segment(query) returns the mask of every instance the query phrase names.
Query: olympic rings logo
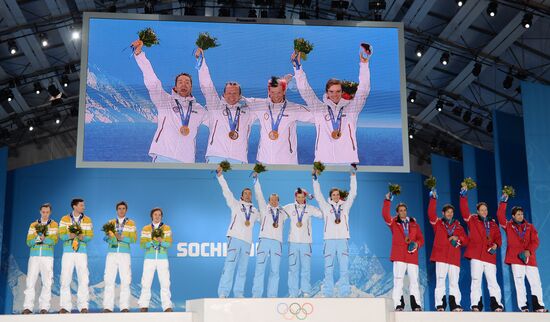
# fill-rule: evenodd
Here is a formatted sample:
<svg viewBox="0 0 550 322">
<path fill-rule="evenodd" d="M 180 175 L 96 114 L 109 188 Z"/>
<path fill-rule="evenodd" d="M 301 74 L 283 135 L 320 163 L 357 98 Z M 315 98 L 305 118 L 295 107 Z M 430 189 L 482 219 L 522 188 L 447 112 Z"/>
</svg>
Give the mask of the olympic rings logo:
<svg viewBox="0 0 550 322">
<path fill-rule="evenodd" d="M 289 305 L 285 303 L 279 303 L 277 306 L 277 312 L 287 320 L 293 320 L 295 319 L 300 320 L 304 320 L 313 313 L 313 305 L 310 303 L 305 303 L 301 304 L 294 302 Z"/>
</svg>

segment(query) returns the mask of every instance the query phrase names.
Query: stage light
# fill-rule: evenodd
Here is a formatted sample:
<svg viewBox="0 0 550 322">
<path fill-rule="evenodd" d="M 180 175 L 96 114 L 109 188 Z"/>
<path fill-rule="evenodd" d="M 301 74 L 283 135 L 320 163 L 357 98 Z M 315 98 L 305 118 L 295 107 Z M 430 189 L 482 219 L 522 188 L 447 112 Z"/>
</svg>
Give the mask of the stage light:
<svg viewBox="0 0 550 322">
<path fill-rule="evenodd" d="M 438 100 L 436 104 L 436 108 L 438 112 L 441 112 L 443 110 L 443 106 L 444 104 L 442 100 Z"/>
<path fill-rule="evenodd" d="M 419 44 L 420 45 L 417 45 L 416 49 L 415 53 L 416 51 L 416 56 L 420 58 L 421 57 L 422 57 L 425 51 L 425 50 L 424 46 L 423 46 Z"/>
<path fill-rule="evenodd" d="M 41 84 L 39 82 L 35 82 L 33 86 L 34 86 L 34 90 L 37 95 L 41 93 L 42 89 L 43 89 Z"/>
<path fill-rule="evenodd" d="M 456 0 L 456 3 L 458 7 L 462 7 L 464 5 L 465 1 L 466 0 Z"/>
<path fill-rule="evenodd" d="M 532 26 L 532 22 L 533 16 L 531 13 L 525 13 L 523 18 L 522 21 L 522 26 L 527 29 L 531 27 Z"/>
<path fill-rule="evenodd" d="M 453 114 L 457 116 L 461 116 L 462 112 L 461 108 L 459 106 L 455 106 L 452 111 Z"/>
<path fill-rule="evenodd" d="M 35 128 L 35 122 L 32 120 L 29 120 L 27 123 L 28 129 L 31 133 Z"/>
<path fill-rule="evenodd" d="M 491 1 L 488 6 L 486 11 L 489 16 L 492 17 L 496 16 L 498 7 L 498 2 L 496 1 Z"/>
<path fill-rule="evenodd" d="M 483 121 L 483 119 L 479 116 L 477 116 L 473 118 L 472 123 L 474 126 L 479 127 L 482 125 Z"/>
<path fill-rule="evenodd" d="M 47 47 L 49 43 L 48 44 L 48 39 L 46 34 L 44 33 L 40 33 L 39 37 L 41 45 L 43 46 L 41 47 Z"/>
<path fill-rule="evenodd" d="M 505 89 L 510 89 L 512 87 L 514 79 L 509 73 L 504 80 L 502 84 Z"/>
<path fill-rule="evenodd" d="M 410 139 L 414 139 L 414 135 L 416 134 L 416 130 L 414 126 L 415 125 L 411 125 L 409 129 L 409 137 Z"/>
<path fill-rule="evenodd" d="M 462 117 L 464 122 L 468 123 L 470 120 L 472 115 L 471 111 L 465 111 Z"/>
<path fill-rule="evenodd" d="M 450 57 L 450 54 L 448 52 L 444 52 L 441 56 L 440 61 L 441 64 L 445 66 L 448 65 Z"/>
<path fill-rule="evenodd" d="M 76 29 L 73 28 L 72 33 L 71 31 L 71 36 L 73 40 L 77 40 L 80 39 L 80 30 Z"/>
<path fill-rule="evenodd" d="M 61 78 L 61 82 L 63 86 L 64 87 L 68 87 L 69 83 L 70 83 L 70 81 L 68 77 L 68 75 L 64 74 L 64 76 L 63 74 Z"/>
<path fill-rule="evenodd" d="M 411 91 L 408 97 L 409 102 L 414 103 L 416 101 L 417 93 L 416 91 Z"/>
<path fill-rule="evenodd" d="M 15 55 L 18 51 L 18 48 L 16 44 L 15 40 L 9 40 L 8 43 L 9 51 L 11 55 Z"/>
<path fill-rule="evenodd" d="M 482 66 L 481 64 L 476 62 L 474 65 L 472 72 L 472 74 L 476 77 L 478 77 L 479 76 L 481 72 Z"/>
</svg>

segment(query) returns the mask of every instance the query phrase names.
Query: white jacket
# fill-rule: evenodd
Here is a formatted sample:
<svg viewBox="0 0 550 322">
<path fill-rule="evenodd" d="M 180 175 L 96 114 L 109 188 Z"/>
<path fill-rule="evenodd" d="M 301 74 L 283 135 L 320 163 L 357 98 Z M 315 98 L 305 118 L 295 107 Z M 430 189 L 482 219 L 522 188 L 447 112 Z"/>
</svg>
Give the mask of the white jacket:
<svg viewBox="0 0 550 322">
<path fill-rule="evenodd" d="M 143 74 L 145 85 L 149 93 L 151 100 L 157 109 L 157 129 L 149 150 L 149 155 L 154 158 L 156 155 L 166 157 L 180 161 L 184 163 L 195 163 L 196 137 L 199 126 L 205 121 L 206 115 L 206 110 L 197 102 L 193 96 L 183 97 L 172 91 L 170 95 L 163 88 L 161 82 L 156 75 L 151 64 L 147 58 L 145 52 L 141 52 L 138 56 L 134 55 L 136 61 Z M 180 133 L 180 129 L 182 122 L 176 101 L 177 99 L 180 104 L 185 114 L 191 102 L 191 114 L 188 125 L 190 132 L 186 137 Z"/>
<path fill-rule="evenodd" d="M 349 224 L 349 213 L 357 193 L 357 180 L 355 175 L 350 175 L 350 188 L 348 197 L 345 201 L 341 200 L 337 203 L 335 203 L 329 197 L 326 201 L 322 193 L 319 182 L 313 178 L 314 197 L 318 202 L 324 218 L 324 239 L 350 239 Z M 341 222 L 338 224 L 335 223 L 336 217 L 334 209 L 338 210 L 339 206 L 341 210 Z"/>
<path fill-rule="evenodd" d="M 272 103 L 269 98 L 260 99 L 254 98 L 248 98 L 247 102 L 251 110 L 259 120 L 260 124 L 260 138 L 257 156 L 257 160 L 265 164 L 298 164 L 296 123 L 297 121 L 314 123 L 315 119 L 314 115 L 310 110 L 303 106 L 298 104 L 286 101 L 282 103 Z M 279 137 L 275 140 L 270 139 L 269 134 L 272 130 L 272 119 L 270 113 L 270 107 L 274 123 L 277 119 L 279 114 L 284 104 L 286 104 L 285 110 L 280 121 L 278 129 Z"/>
<path fill-rule="evenodd" d="M 260 229 L 259 238 L 266 238 L 280 241 L 281 243 L 283 240 L 283 229 L 284 221 L 288 218 L 284 210 L 281 206 L 275 207 L 271 205 L 266 203 L 260 184 L 259 179 L 256 179 L 254 185 L 254 190 L 260 211 Z M 273 226 L 274 222 L 273 217 L 271 210 L 275 216 L 279 211 L 278 226 L 276 227 Z"/>
<path fill-rule="evenodd" d="M 292 243 L 312 243 L 312 233 L 311 218 L 314 217 L 322 218 L 323 217 L 322 213 L 319 208 L 306 204 L 299 204 L 296 202 L 283 206 L 286 213 L 290 219 L 290 228 L 288 241 Z M 298 216 L 302 214 L 303 210 L 302 224 L 301 228 L 297 226 L 298 220 Z"/>
<path fill-rule="evenodd" d="M 260 215 L 257 209 L 250 203 L 240 200 L 235 199 L 223 175 L 218 177 L 217 177 L 227 204 L 231 211 L 231 221 L 227 233 L 227 237 L 233 237 L 252 244 L 252 233 L 255 221 L 259 221 Z M 245 226 L 246 218 L 245 211 L 250 214 L 250 226 Z"/>
<path fill-rule="evenodd" d="M 223 98 L 219 96 L 212 81 L 208 67 L 204 59 L 199 72 L 199 81 L 201 90 L 206 99 L 206 107 L 208 111 L 208 126 L 210 132 L 207 145 L 206 157 L 212 156 L 229 158 L 238 160 L 248 164 L 248 142 L 252 124 L 255 120 L 255 115 L 251 113 L 249 107 L 241 102 L 234 105 L 229 105 Z M 238 108 L 240 111 L 240 115 L 238 124 L 236 130 L 239 135 L 235 141 L 229 137 L 230 129 L 227 111 L 231 112 L 231 117 L 235 120 Z"/>
<path fill-rule="evenodd" d="M 317 137 L 315 147 L 315 161 L 327 163 L 359 163 L 356 134 L 357 122 L 359 116 L 365 104 L 367 98 L 370 92 L 370 75 L 369 62 L 360 64 L 359 81 L 357 92 L 352 100 L 341 99 L 336 105 L 324 93 L 322 101 L 318 99 L 315 93 L 308 83 L 306 75 L 303 69 L 294 69 L 298 89 L 302 97 L 310 109 L 314 112 L 317 131 Z M 332 138 L 333 127 L 328 109 L 331 108 L 336 121 L 341 107 L 344 108 L 342 114 L 340 130 L 341 130 L 341 137 L 337 139 Z"/>
</svg>

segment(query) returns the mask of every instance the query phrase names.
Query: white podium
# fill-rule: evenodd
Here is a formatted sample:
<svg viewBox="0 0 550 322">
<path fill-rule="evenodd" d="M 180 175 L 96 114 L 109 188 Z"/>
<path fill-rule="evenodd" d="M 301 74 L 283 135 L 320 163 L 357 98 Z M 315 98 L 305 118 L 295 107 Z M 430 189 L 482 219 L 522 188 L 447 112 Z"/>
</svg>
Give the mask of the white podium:
<svg viewBox="0 0 550 322">
<path fill-rule="evenodd" d="M 363 322 L 367 321 L 386 322 L 393 322 L 393 304 L 390 299 L 382 298 L 294 298 L 231 299 L 207 299 L 187 300 L 186 305 L 186 311 L 192 313 L 193 322 L 269 322 L 292 321 L 325 322 L 343 321 L 348 322 Z"/>
</svg>

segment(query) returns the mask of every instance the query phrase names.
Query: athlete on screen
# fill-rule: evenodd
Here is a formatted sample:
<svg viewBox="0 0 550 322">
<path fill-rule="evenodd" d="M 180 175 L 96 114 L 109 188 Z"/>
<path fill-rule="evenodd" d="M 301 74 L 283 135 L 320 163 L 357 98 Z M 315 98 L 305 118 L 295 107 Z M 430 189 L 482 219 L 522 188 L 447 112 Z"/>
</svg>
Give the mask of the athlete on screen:
<svg viewBox="0 0 550 322">
<path fill-rule="evenodd" d="M 164 162 L 173 163 L 177 162 L 190 163 L 195 163 L 196 139 L 199 126 L 206 121 L 206 111 L 195 99 L 192 94 L 192 79 L 191 75 L 184 73 L 177 75 L 171 93 L 166 92 L 143 51 L 143 43 L 140 39 L 132 43 L 135 59 L 144 76 L 144 82 L 153 103 L 157 109 L 157 128 L 149 152 L 153 162 L 157 163 Z"/>
<path fill-rule="evenodd" d="M 291 56 L 291 60 L 294 67 L 294 74 L 299 92 L 309 108 L 313 111 L 317 130 L 317 138 L 315 146 L 315 161 L 331 164 L 342 164 L 359 163 L 357 147 L 356 130 L 358 118 L 370 93 L 370 75 L 369 62 L 372 49 L 369 44 L 362 44 L 360 56 L 359 83 L 354 99 L 349 100 L 342 98 L 342 81 L 335 79 L 329 79 L 326 84 L 325 93 L 321 101 L 309 84 L 301 62 L 300 54 L 295 52 Z"/>
</svg>

